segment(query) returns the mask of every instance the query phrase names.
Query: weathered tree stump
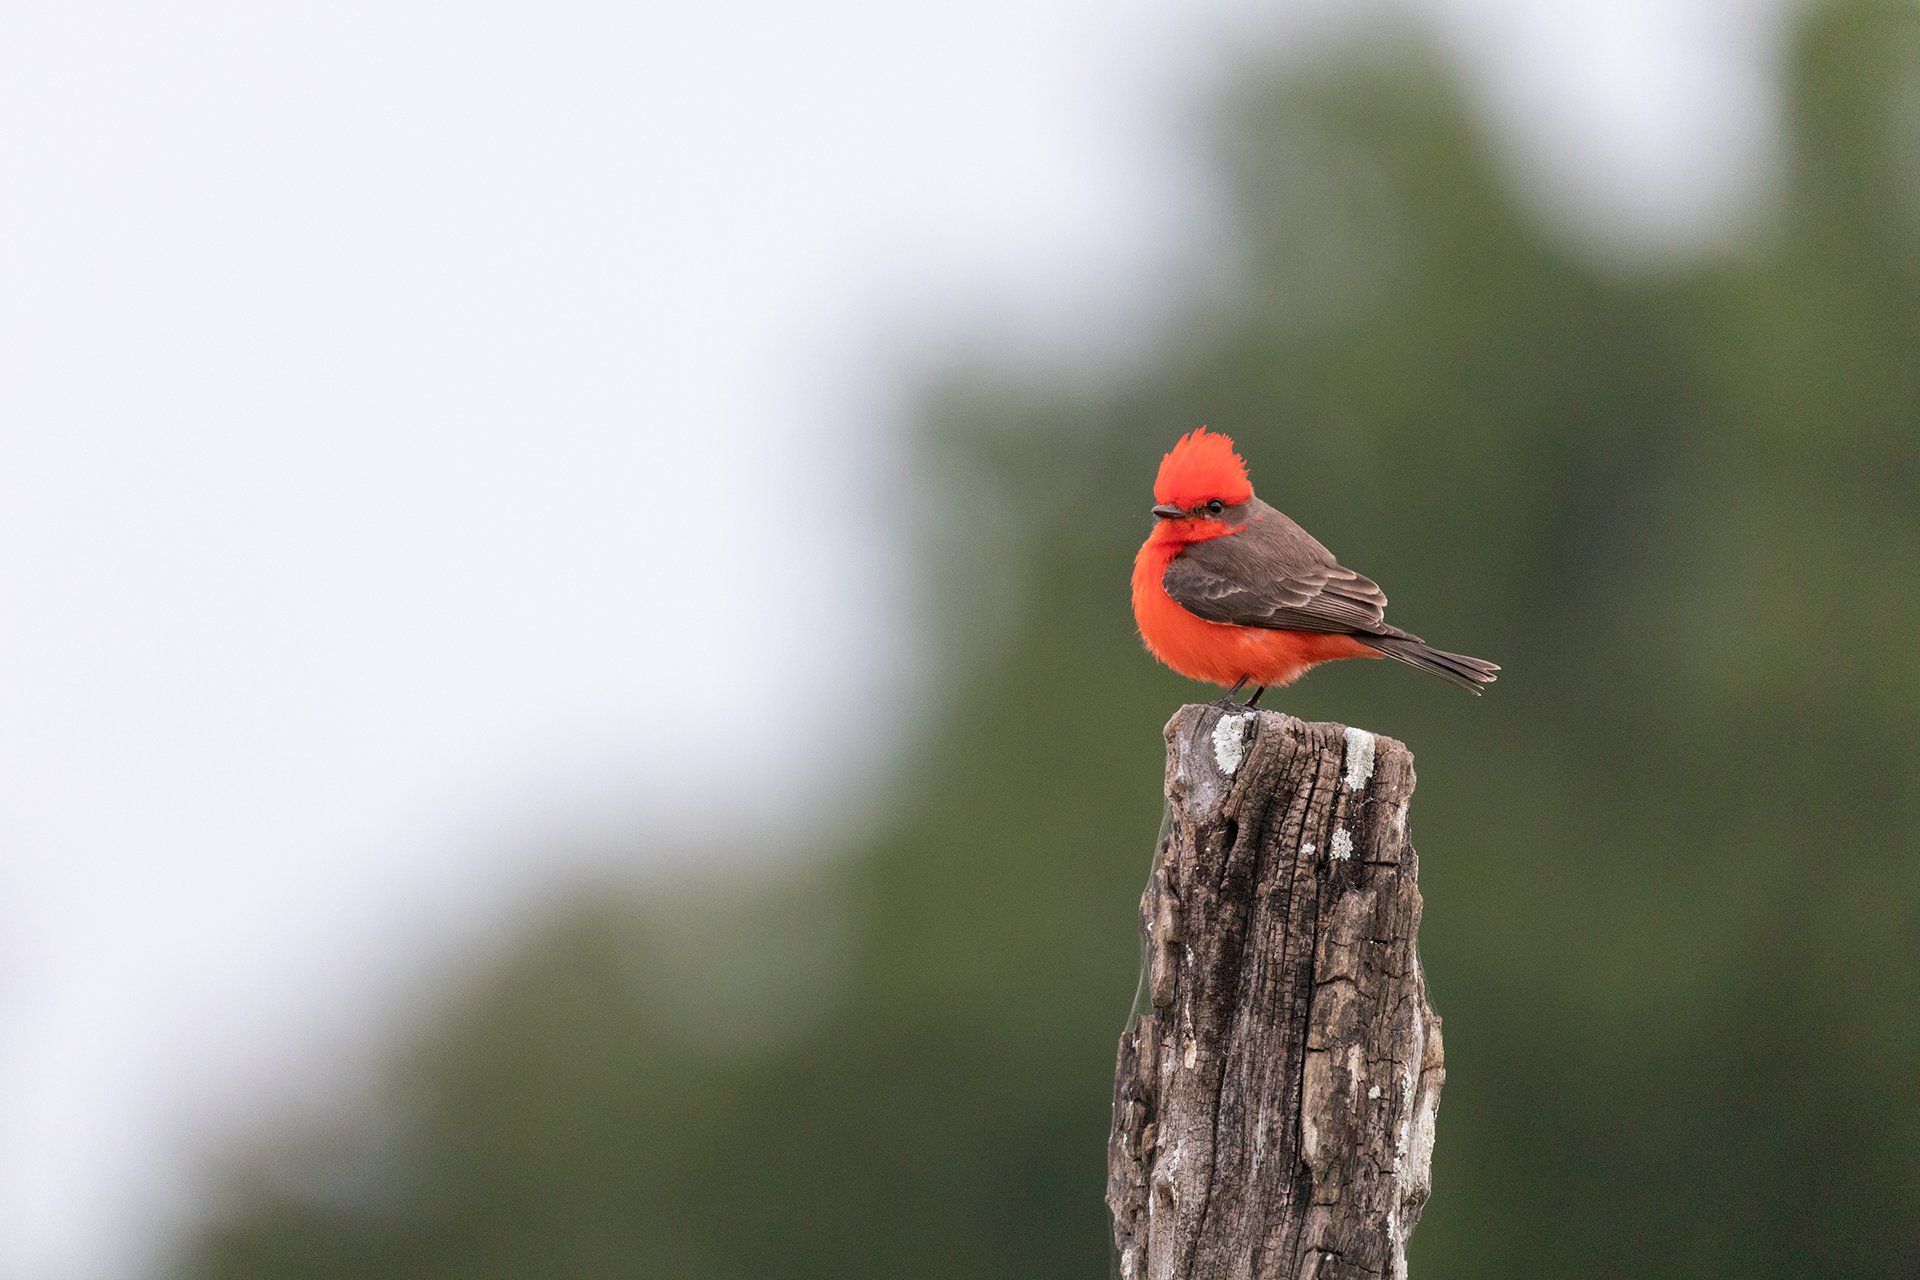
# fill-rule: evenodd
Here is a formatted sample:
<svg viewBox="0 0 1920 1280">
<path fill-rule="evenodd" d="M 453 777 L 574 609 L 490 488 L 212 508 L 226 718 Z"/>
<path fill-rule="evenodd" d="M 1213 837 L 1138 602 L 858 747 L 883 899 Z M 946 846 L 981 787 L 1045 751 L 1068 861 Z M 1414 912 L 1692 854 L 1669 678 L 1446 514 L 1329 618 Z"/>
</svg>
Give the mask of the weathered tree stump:
<svg viewBox="0 0 1920 1280">
<path fill-rule="evenodd" d="M 1229 710 L 1217 705 L 1184 707 L 1166 726 L 1169 819 L 1142 902 L 1148 1000 L 1120 1040 L 1107 1188 L 1122 1280 L 1337 1280 L 1344 1277 L 1405 1277 L 1404 1247 L 1428 1197 L 1435 1118 L 1443 1073 L 1440 1021 L 1429 1009 L 1415 943 L 1422 906 L 1406 818 L 1414 780 L 1411 754 L 1400 742 L 1332 724 L 1310 724 L 1276 712 Z"/>
</svg>

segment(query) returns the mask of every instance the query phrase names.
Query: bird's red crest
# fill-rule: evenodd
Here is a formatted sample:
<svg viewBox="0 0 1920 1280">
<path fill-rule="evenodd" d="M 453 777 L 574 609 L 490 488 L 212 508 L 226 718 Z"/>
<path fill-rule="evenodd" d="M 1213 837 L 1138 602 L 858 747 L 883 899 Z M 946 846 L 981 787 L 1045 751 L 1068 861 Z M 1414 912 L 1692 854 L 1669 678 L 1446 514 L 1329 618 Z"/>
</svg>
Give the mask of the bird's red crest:
<svg viewBox="0 0 1920 1280">
<path fill-rule="evenodd" d="M 1180 438 L 1162 460 L 1155 483 L 1155 502 L 1189 508 L 1217 499 L 1230 506 L 1243 502 L 1253 496 L 1244 461 L 1236 452 L 1231 438 L 1200 427 Z"/>
</svg>

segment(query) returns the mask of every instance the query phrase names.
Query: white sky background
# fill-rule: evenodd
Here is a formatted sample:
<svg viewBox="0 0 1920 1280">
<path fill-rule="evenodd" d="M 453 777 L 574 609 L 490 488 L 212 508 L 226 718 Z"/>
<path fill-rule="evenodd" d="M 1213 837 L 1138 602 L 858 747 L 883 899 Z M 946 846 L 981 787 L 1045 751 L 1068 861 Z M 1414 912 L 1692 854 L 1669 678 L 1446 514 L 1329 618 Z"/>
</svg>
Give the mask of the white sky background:
<svg viewBox="0 0 1920 1280">
<path fill-rule="evenodd" d="M 860 499 L 899 476 L 897 355 L 935 343 L 954 315 L 992 316 L 1067 358 L 1096 357 L 1192 250 L 1207 213 L 1179 118 L 1245 41 L 1299 30 L 1244 0 L 977 0 L 967 5 L 633 6 L 223 3 L 13 5 L 0 12 L 0 1171 L 0 1276 L 95 1280 L 135 1273 L 190 1198 L 193 1162 L 288 1095 L 333 1082 L 391 1012 L 463 948 L 500 936 L 526 901 L 583 872 L 555 848 L 635 847 L 635 830 L 707 829 L 706 805 L 743 773 L 768 779 L 747 824 L 823 812 L 808 796 L 855 784 L 908 730 L 835 718 L 844 693 L 911 712 L 914 568 L 899 548 L 875 544 Z M 1631 257 L 1709 243 L 1759 188 L 1769 147 L 1774 0 L 1429 0 L 1555 214 Z"/>
</svg>

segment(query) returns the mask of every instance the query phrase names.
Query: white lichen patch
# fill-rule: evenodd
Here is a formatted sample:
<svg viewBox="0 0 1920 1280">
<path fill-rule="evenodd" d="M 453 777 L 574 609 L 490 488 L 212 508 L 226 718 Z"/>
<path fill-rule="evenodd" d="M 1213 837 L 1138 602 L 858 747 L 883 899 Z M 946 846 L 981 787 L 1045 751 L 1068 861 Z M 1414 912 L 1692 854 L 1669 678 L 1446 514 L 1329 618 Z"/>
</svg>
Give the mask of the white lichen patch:
<svg viewBox="0 0 1920 1280">
<path fill-rule="evenodd" d="M 1220 771 L 1227 776 L 1232 776 L 1244 761 L 1246 746 L 1245 730 L 1252 716 L 1225 716 L 1218 721 L 1212 735 L 1215 758 Z"/>
<path fill-rule="evenodd" d="M 1304 855 L 1310 856 L 1316 852 L 1317 847 L 1315 843 L 1311 842 L 1306 842 L 1301 845 L 1301 850 Z"/>
<path fill-rule="evenodd" d="M 1372 775 L 1375 763 L 1375 739 L 1372 733 L 1348 726 L 1345 730 L 1346 750 L 1345 784 L 1350 791 L 1356 791 L 1365 785 Z"/>
<path fill-rule="evenodd" d="M 1376 1084 L 1369 1087 L 1367 1094 L 1368 1099 L 1372 1100 L 1376 1100 L 1380 1098 L 1382 1094 L 1381 1086 Z"/>
<path fill-rule="evenodd" d="M 1344 861 L 1352 859 L 1353 843 L 1351 835 L 1345 827 L 1338 827 L 1333 834 L 1328 855 L 1330 861 Z"/>
<path fill-rule="evenodd" d="M 1412 1172 L 1414 1183 L 1424 1183 L 1430 1176 L 1432 1154 L 1434 1145 L 1439 1091 L 1434 1088 L 1419 1094 L 1409 1135 L 1407 1162 Z"/>
</svg>

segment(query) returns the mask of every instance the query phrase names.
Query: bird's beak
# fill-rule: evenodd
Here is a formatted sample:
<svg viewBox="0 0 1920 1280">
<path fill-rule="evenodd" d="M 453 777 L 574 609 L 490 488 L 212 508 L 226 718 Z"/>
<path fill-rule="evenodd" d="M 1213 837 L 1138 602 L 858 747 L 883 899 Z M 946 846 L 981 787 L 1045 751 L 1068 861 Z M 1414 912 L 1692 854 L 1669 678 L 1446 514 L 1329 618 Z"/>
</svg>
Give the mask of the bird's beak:
<svg viewBox="0 0 1920 1280">
<path fill-rule="evenodd" d="M 1185 518 L 1189 513 L 1179 507 L 1169 504 L 1162 504 L 1152 507 L 1152 514 L 1159 519 L 1165 520 Z"/>
</svg>

